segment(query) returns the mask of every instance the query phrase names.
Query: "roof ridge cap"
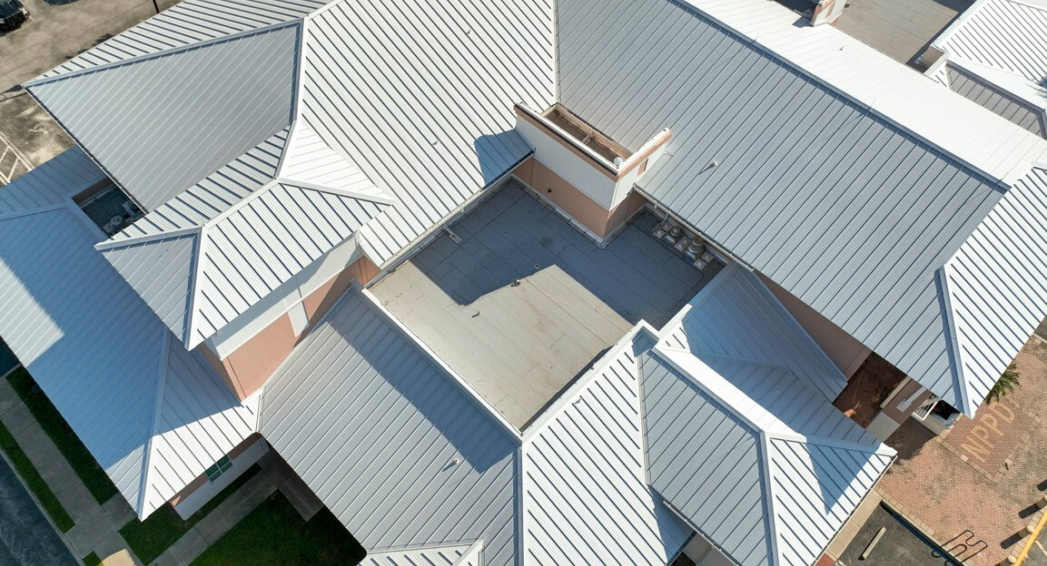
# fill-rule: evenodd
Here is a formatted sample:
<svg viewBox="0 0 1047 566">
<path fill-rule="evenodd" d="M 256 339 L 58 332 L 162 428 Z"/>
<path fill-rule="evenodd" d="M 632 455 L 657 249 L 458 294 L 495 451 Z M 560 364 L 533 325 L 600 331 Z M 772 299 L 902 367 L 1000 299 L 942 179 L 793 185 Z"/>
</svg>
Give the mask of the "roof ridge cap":
<svg viewBox="0 0 1047 566">
<path fill-rule="evenodd" d="M 808 436 L 796 433 L 769 430 L 764 433 L 771 440 L 786 442 L 800 443 L 850 451 L 887 456 L 894 456 L 897 451 L 878 440 L 875 445 L 862 444 L 857 442 L 814 435 Z"/>
<path fill-rule="evenodd" d="M 186 45 L 178 46 L 117 61 L 110 62 L 91 67 L 76 70 L 48 77 L 34 79 L 22 85 L 25 89 L 30 90 L 35 87 L 53 83 L 125 65 L 134 64 L 173 54 L 207 47 L 215 44 L 242 39 L 250 36 L 263 34 L 286 27 L 299 25 L 303 21 L 302 17 L 291 20 L 239 32 Z"/>
<path fill-rule="evenodd" d="M 669 364 L 672 368 L 680 373 L 726 411 L 736 417 L 756 434 L 762 434 L 765 429 L 744 413 L 735 409 L 719 392 L 714 391 L 680 364 L 680 360 L 676 359 L 676 354 L 684 354 L 685 352 L 666 350 L 657 343 L 650 351 Z M 716 371 L 697 357 L 691 356 L 705 367 L 713 373 Z M 744 392 L 721 376 L 724 382 L 730 387 L 743 394 Z"/>
<path fill-rule="evenodd" d="M 141 244 L 149 243 L 154 241 L 170 239 L 188 236 L 201 232 L 203 226 L 197 225 L 192 227 L 181 228 L 159 232 L 130 237 L 120 240 L 115 240 L 112 238 L 100 242 L 94 246 L 96 250 L 100 252 L 114 250 Z"/>
<path fill-rule="evenodd" d="M 172 339 L 172 335 L 167 328 L 163 327 L 161 338 L 161 354 L 156 383 L 152 421 L 144 450 L 140 478 L 138 498 L 135 511 L 139 516 L 143 515 L 147 500 L 149 481 L 152 469 L 152 457 L 155 450 L 154 440 L 160 422 L 169 363 L 169 356 Z"/>
<path fill-rule="evenodd" d="M 385 195 L 370 194 L 357 191 L 336 188 L 307 181 L 298 180 L 293 177 L 278 177 L 273 181 L 277 184 L 294 187 L 306 191 L 319 192 L 334 195 L 340 197 L 349 198 L 372 202 L 380 204 L 390 205 L 395 204 L 395 200 Z"/>
</svg>

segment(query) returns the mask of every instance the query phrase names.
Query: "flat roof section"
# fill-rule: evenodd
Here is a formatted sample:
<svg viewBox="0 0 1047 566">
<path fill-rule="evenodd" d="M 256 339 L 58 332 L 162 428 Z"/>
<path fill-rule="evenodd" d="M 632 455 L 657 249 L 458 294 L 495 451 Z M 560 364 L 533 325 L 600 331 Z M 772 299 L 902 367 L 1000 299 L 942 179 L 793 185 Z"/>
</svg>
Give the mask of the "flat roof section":
<svg viewBox="0 0 1047 566">
<path fill-rule="evenodd" d="M 700 271 L 649 234 L 657 220 L 649 214 L 642 214 L 605 249 L 600 249 L 558 215 L 515 184 L 509 184 L 450 229 L 462 240 L 458 244 L 447 233 L 370 289 L 383 305 L 521 431 L 562 389 L 642 319 L 660 328 L 716 274 L 718 265 Z"/>
</svg>

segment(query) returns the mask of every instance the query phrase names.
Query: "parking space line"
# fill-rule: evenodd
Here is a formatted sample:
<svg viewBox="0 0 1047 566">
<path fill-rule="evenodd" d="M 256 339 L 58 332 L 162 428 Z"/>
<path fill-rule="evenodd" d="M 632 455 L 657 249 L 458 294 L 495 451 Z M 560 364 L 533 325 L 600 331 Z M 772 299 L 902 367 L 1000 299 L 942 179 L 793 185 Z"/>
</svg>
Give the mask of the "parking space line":
<svg viewBox="0 0 1047 566">
<path fill-rule="evenodd" d="M 29 171 L 33 168 L 32 162 L 16 147 L 12 144 L 6 135 L 0 132 L 0 166 L 0 186 L 10 183 L 16 177 Z"/>
</svg>

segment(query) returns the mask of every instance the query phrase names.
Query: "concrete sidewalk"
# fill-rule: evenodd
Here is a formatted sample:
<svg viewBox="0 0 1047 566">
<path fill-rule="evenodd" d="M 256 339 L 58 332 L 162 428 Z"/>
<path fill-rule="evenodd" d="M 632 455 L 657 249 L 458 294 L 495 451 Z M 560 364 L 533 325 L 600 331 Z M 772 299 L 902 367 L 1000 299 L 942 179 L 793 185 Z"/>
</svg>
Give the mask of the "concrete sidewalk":
<svg viewBox="0 0 1047 566">
<path fill-rule="evenodd" d="M 18 395 L 5 375 L 0 380 L 0 421 L 5 425 L 75 524 L 66 534 L 54 530 L 76 558 L 82 558 L 92 553 L 98 556 L 105 566 L 144 566 L 118 531 L 138 516 L 120 494 L 100 505 Z M 270 451 L 259 462 L 261 470 L 210 512 L 154 561 L 151 566 L 188 566 L 247 515 L 279 489 L 305 520 L 312 518 L 324 505 L 275 452 Z"/>
<path fill-rule="evenodd" d="M 106 566 L 140 564 L 117 531 L 136 517 L 133 510 L 119 494 L 101 505 L 96 500 L 17 394 L 6 378 L 0 379 L 0 421 L 6 426 L 74 523 L 73 528 L 60 536 L 78 559 L 93 553 L 105 559 Z"/>
<path fill-rule="evenodd" d="M 322 502 L 312 493 L 304 483 L 275 452 L 269 451 L 258 463 L 263 469 L 227 498 L 162 554 L 151 566 L 188 566 L 208 548 L 216 542 L 240 521 L 278 490 L 284 495 L 306 521 L 313 517 L 323 506 Z"/>
</svg>

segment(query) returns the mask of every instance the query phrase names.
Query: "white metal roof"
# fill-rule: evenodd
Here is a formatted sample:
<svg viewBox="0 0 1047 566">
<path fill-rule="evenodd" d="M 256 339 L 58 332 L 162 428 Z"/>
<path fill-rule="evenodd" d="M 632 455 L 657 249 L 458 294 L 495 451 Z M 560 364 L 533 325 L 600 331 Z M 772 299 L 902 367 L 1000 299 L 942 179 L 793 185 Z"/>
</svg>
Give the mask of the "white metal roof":
<svg viewBox="0 0 1047 566">
<path fill-rule="evenodd" d="M 478 541 L 470 545 L 461 545 L 430 547 L 373 553 L 369 553 L 361 563 L 361 566 L 483 566 L 480 558 L 483 546 L 482 541 Z"/>
<path fill-rule="evenodd" d="M 661 1 L 563 0 L 557 4 L 560 102 L 618 141 L 635 147 L 665 126 L 674 130 L 663 159 L 638 183 L 647 194 L 943 398 L 957 406 L 977 407 L 979 399 L 965 405 L 960 398 L 967 387 L 956 370 L 947 312 L 935 275 L 1007 190 L 1047 154 L 1047 142 L 828 26 L 796 26 L 796 15 L 776 3 L 751 0 L 696 0 L 687 4 Z M 626 76 L 621 69 L 641 70 Z"/>
<path fill-rule="evenodd" d="M 267 440 L 370 553 L 400 552 L 406 549 L 468 545 L 483 540 L 483 566 L 505 566 L 514 563 L 518 527 L 516 501 L 519 480 L 518 439 L 489 411 L 475 398 L 465 394 L 459 382 L 400 328 L 364 293 L 352 290 L 319 324 L 266 386 L 262 401 L 261 430 Z"/>
<path fill-rule="evenodd" d="M 562 395 L 526 433 L 523 451 L 523 516 L 525 559 L 526 564 L 603 565 L 611 555 L 620 564 L 668 564 L 687 542 L 691 532 L 648 486 L 643 425 L 641 421 L 638 353 L 651 341 L 646 331 L 633 331 L 608 352 L 588 375 Z"/>
<path fill-rule="evenodd" d="M 496 2 L 421 0 L 392 4 L 379 0 L 335 2 L 309 20 L 303 67 L 301 110 L 323 139 L 349 156 L 374 183 L 399 201 L 368 225 L 364 239 L 365 251 L 381 265 L 527 156 L 532 150 L 514 130 L 513 103 L 521 102 L 543 109 L 555 101 L 552 3 L 542 0 L 511 0 Z"/>
<path fill-rule="evenodd" d="M 368 221 L 388 205 L 388 200 L 372 191 L 366 193 L 309 185 L 279 178 L 257 190 L 200 227 L 133 238 L 119 238 L 100 245 L 99 250 L 128 281 L 188 348 L 194 348 L 334 248 L 351 237 Z"/>
<path fill-rule="evenodd" d="M 1047 34 L 1047 3 L 1042 0 L 979 0 L 969 7 L 932 42 L 932 47 L 943 54 L 929 72 L 953 90 L 991 110 L 995 113 L 1043 137 L 1047 137 Z"/>
<path fill-rule="evenodd" d="M 1011 184 L 1027 173 L 1033 164 L 1043 159 L 1047 145 L 1043 140 L 986 111 L 976 104 L 941 87 L 907 66 L 902 65 L 832 26 L 811 26 L 795 25 L 797 15 L 778 3 L 753 0 L 686 0 L 689 4 L 741 35 L 754 45 L 796 66 L 831 89 L 855 100 L 886 119 L 992 178 Z"/>
<path fill-rule="evenodd" d="M 1043 88 L 1047 82 L 1047 48 L 1047 3 L 1040 0 L 978 0 L 932 42 L 932 46 L 948 54 L 949 59 L 967 62 L 1006 72 L 1032 85 Z M 1047 106 L 1047 98 L 1041 101 Z"/>
<path fill-rule="evenodd" d="M 957 365 L 966 386 L 962 399 L 962 409 L 971 414 L 1031 335 L 1047 311 L 1047 264 L 1043 250 L 1047 248 L 1047 169 L 1037 167 L 1029 176 L 1015 185 L 993 209 L 943 269 L 943 290 L 948 298 L 959 360 Z"/>
<path fill-rule="evenodd" d="M 759 356 L 745 356 L 741 351 L 727 352 L 702 340 L 678 340 L 681 331 L 706 318 L 701 311 L 718 309 L 717 295 L 748 295 L 763 285 L 756 276 L 732 265 L 717 277 L 723 281 L 705 288 L 683 311 L 679 322 L 662 330 L 663 339 L 640 357 L 646 455 L 651 486 L 711 542 L 740 565 L 812 565 L 893 460 L 895 454 L 832 406 L 828 397 L 792 372 L 797 365 L 771 361 L 778 349 L 774 335 L 753 332 L 763 321 L 786 315 L 785 307 L 770 305 L 757 309 L 735 309 L 732 317 L 717 317 L 715 330 L 726 337 L 723 341 L 743 342 Z M 808 363 L 820 366 L 822 355 Z M 771 295 L 765 287 L 760 295 Z"/>
<path fill-rule="evenodd" d="M 155 16 L 80 54 L 40 77 L 47 78 L 126 60 L 263 28 L 298 19 L 326 4 L 328 0 L 183 0 Z"/>
<path fill-rule="evenodd" d="M 606 564 L 608 555 L 630 564 L 665 564 L 684 546 L 693 527 L 743 564 L 811 564 L 891 462 L 894 454 L 831 405 L 817 372 L 827 371 L 825 355 L 802 346 L 810 340 L 755 275 L 733 265 L 719 275 L 660 334 L 644 322 L 638 325 L 519 435 L 363 290 L 348 293 L 267 386 L 263 399 L 262 432 L 355 536 L 386 565 L 424 559 L 450 561 L 445 549 L 483 541 L 483 564 Z M 784 358 L 782 344 L 801 344 Z M 698 331 L 701 324 L 714 327 L 719 336 Z"/>
<path fill-rule="evenodd" d="M 186 351 L 117 272 L 92 247 L 104 236 L 68 198 L 105 177 L 81 150 L 73 148 L 0 190 L 0 297 L 0 333 L 140 517 L 147 516 L 255 430 L 255 409 L 241 405 L 200 355 Z M 45 195 L 50 204 L 14 199 L 12 195 Z"/>
<path fill-rule="evenodd" d="M 281 187 L 299 187 L 278 204 L 290 219 L 313 211 L 314 203 L 298 201 L 316 189 L 355 195 L 373 220 L 359 239 L 374 260 L 382 264 L 438 224 L 445 217 L 526 157 L 531 150 L 513 130 L 512 104 L 521 100 L 543 107 L 553 102 L 552 7 L 528 0 L 500 3 L 415 2 L 392 8 L 381 2 L 332 2 L 317 11 L 300 1 L 280 9 L 263 24 L 250 8 L 235 17 L 238 4 L 222 0 L 189 0 L 181 11 L 150 20 L 78 57 L 77 61 L 26 86 L 114 179 L 151 213 L 102 247 L 119 248 L 131 240 L 160 238 L 160 245 L 137 245 L 126 262 L 106 253 L 174 332 L 189 346 L 197 345 L 272 290 L 255 258 L 217 258 L 217 272 L 256 272 L 228 286 L 219 281 L 198 306 L 192 264 L 182 264 L 183 276 L 171 281 L 171 267 L 154 267 L 172 245 L 187 246 L 184 233 L 211 222 L 246 198 L 281 178 Z M 237 244 L 267 257 L 267 249 L 250 234 Z M 316 237 L 284 218 L 282 224 L 290 238 Z M 215 31 L 187 21 L 193 14 L 214 19 Z M 241 229 L 262 231 L 253 218 L 245 218 Z M 368 202 L 397 206 L 372 211 Z"/>
<path fill-rule="evenodd" d="M 300 27 L 295 22 L 69 73 L 29 82 L 25 88 L 47 109 L 83 148 L 147 211 L 158 207 L 286 127 L 293 117 Z"/>
</svg>

